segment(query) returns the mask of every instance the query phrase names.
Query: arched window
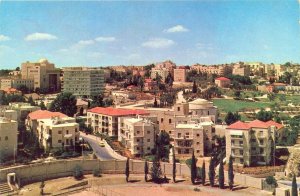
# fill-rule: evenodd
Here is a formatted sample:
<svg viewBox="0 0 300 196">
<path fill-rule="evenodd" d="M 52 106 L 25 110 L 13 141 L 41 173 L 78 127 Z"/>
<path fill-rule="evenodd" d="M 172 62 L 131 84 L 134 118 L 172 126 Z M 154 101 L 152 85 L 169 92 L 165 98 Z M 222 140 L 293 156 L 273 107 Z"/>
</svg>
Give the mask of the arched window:
<svg viewBox="0 0 300 196">
<path fill-rule="evenodd" d="M 5 136 L 5 140 L 7 141 L 8 140 L 8 136 Z"/>
</svg>

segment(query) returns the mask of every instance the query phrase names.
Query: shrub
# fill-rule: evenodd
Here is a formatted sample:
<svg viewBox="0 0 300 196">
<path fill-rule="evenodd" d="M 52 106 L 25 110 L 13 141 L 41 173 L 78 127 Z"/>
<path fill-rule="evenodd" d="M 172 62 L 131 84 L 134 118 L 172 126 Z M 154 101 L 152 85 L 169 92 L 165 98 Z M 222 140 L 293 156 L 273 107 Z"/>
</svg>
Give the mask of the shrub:
<svg viewBox="0 0 300 196">
<path fill-rule="evenodd" d="M 76 180 L 79 180 L 83 178 L 83 172 L 81 167 L 77 165 L 74 169 L 74 171 L 73 175 Z"/>
<path fill-rule="evenodd" d="M 195 192 L 200 192 L 200 189 L 196 187 L 194 189 Z"/>
<path fill-rule="evenodd" d="M 101 177 L 101 173 L 99 169 L 95 168 L 93 171 L 93 176 L 96 177 Z"/>
<path fill-rule="evenodd" d="M 266 183 L 269 185 L 277 185 L 277 183 L 276 179 L 272 176 L 268 176 L 266 179 Z"/>
</svg>

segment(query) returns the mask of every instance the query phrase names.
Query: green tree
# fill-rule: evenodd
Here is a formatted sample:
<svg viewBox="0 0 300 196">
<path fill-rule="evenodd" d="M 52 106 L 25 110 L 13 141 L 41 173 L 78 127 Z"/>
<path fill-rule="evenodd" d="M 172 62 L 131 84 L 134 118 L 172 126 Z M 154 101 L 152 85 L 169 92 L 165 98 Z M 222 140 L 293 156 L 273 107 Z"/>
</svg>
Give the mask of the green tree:
<svg viewBox="0 0 300 196">
<path fill-rule="evenodd" d="M 156 139 L 156 152 L 159 159 L 168 159 L 169 157 L 170 138 L 170 135 L 165 131 L 161 131 Z"/>
<path fill-rule="evenodd" d="M 291 196 L 298 196 L 298 191 L 296 177 L 294 173 L 292 181 L 292 191 Z"/>
<path fill-rule="evenodd" d="M 162 173 L 159 159 L 158 155 L 156 154 L 154 158 L 151 170 L 151 177 L 153 182 L 156 183 L 160 183 L 161 181 L 161 177 Z"/>
<path fill-rule="evenodd" d="M 266 122 L 273 119 L 273 115 L 272 111 L 266 111 L 263 109 L 261 109 L 256 115 L 256 119 Z"/>
<path fill-rule="evenodd" d="M 201 173 L 201 177 L 203 186 L 205 186 L 206 176 L 205 165 L 205 161 L 203 161 Z"/>
<path fill-rule="evenodd" d="M 15 71 L 16 69 L 16 71 L 20 71 L 20 67 L 16 67 Z"/>
<path fill-rule="evenodd" d="M 276 97 L 277 96 L 273 93 L 268 93 L 267 98 L 268 96 L 269 101 L 274 101 Z"/>
<path fill-rule="evenodd" d="M 19 85 L 17 88 L 17 90 L 21 91 L 23 93 L 21 94 L 25 94 L 29 92 L 29 90 L 27 86 L 25 85 Z"/>
<path fill-rule="evenodd" d="M 29 102 L 31 106 L 35 106 L 36 104 L 33 99 L 31 95 L 28 99 L 28 104 Z"/>
<path fill-rule="evenodd" d="M 238 113 L 239 112 L 231 113 L 233 112 L 228 112 L 225 117 L 225 121 L 227 125 L 229 125 L 238 121 L 242 118 L 241 117 Z"/>
<path fill-rule="evenodd" d="M 198 88 L 195 81 L 193 82 L 192 93 L 197 93 L 198 89 Z"/>
<path fill-rule="evenodd" d="M 63 92 L 62 94 L 61 92 L 51 104 L 49 110 L 55 112 L 61 112 L 67 115 L 72 117 L 77 111 L 76 103 L 77 101 L 75 96 L 68 92 Z"/>
<path fill-rule="evenodd" d="M 42 110 L 47 110 L 47 108 L 42 100 L 39 105 L 39 106 L 41 109 Z"/>
<path fill-rule="evenodd" d="M 129 169 L 129 158 L 127 158 L 125 170 L 126 180 L 127 183 L 128 181 L 130 172 Z"/>
<path fill-rule="evenodd" d="M 147 182 L 147 177 L 149 172 L 148 163 L 149 162 L 145 161 L 144 169 L 145 177 L 145 182 Z"/>
<path fill-rule="evenodd" d="M 140 88 L 141 93 L 142 92 L 144 87 L 144 78 L 140 77 L 138 81 L 138 85 Z"/>
<path fill-rule="evenodd" d="M 191 170 L 191 180 L 194 185 L 195 183 L 195 182 L 197 175 L 196 158 L 195 160 L 194 150 L 192 155 Z"/>
<path fill-rule="evenodd" d="M 219 188 L 224 189 L 224 172 L 223 157 L 221 153 L 221 155 L 219 169 Z"/>
<path fill-rule="evenodd" d="M 172 171 L 173 177 L 173 181 L 175 184 L 176 180 L 176 160 L 174 146 L 172 148 L 173 162 L 173 173 Z"/>
<path fill-rule="evenodd" d="M 215 172 L 215 171 L 214 161 L 211 157 L 209 167 L 209 171 L 208 175 L 209 175 L 210 186 L 213 187 L 214 186 Z"/>
<path fill-rule="evenodd" d="M 158 106 L 157 100 L 155 96 L 154 104 L 153 107 L 157 108 Z"/>
<path fill-rule="evenodd" d="M 232 156 L 229 157 L 229 161 L 228 176 L 228 181 L 230 190 L 234 189 L 233 188 L 234 180 L 233 163 L 233 159 Z"/>
<path fill-rule="evenodd" d="M 42 180 L 40 186 L 40 195 L 43 195 L 44 194 L 44 190 L 45 184 L 44 180 Z"/>
<path fill-rule="evenodd" d="M 241 92 L 238 90 L 237 89 L 234 93 L 235 97 L 239 99 L 241 96 Z"/>
</svg>

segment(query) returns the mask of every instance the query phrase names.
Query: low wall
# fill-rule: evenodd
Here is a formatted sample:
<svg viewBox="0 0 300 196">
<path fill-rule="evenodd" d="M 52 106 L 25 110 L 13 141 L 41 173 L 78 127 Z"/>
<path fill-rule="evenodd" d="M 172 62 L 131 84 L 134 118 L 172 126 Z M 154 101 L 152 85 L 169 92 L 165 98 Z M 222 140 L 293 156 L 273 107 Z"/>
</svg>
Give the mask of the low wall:
<svg viewBox="0 0 300 196">
<path fill-rule="evenodd" d="M 15 173 L 19 181 L 20 179 L 21 185 L 22 185 L 44 180 L 57 178 L 69 176 L 73 175 L 74 168 L 78 165 L 83 169 L 84 174 L 91 174 L 94 169 L 99 169 L 103 173 L 124 173 L 126 165 L 126 160 L 119 160 L 101 161 L 97 159 L 92 159 L 86 160 L 80 159 L 72 160 L 59 160 L 51 162 L 45 163 L 38 163 L 30 165 L 17 166 L 8 168 L 0 169 L 0 182 L 7 181 L 7 173 Z M 234 181 L 241 185 L 255 188 L 262 189 L 262 178 L 257 178 L 251 177 L 244 174 L 235 174 Z M 130 172 L 137 174 L 144 174 L 144 161 L 134 160 L 130 160 Z M 190 169 L 186 164 L 182 164 L 176 163 L 176 175 L 184 177 L 190 177 Z M 173 165 L 170 163 L 165 163 L 161 162 L 161 168 L 163 175 L 172 175 Z M 228 177 L 227 170 L 225 173 L 225 180 L 227 183 Z M 149 162 L 149 171 L 152 166 L 152 162 Z"/>
</svg>

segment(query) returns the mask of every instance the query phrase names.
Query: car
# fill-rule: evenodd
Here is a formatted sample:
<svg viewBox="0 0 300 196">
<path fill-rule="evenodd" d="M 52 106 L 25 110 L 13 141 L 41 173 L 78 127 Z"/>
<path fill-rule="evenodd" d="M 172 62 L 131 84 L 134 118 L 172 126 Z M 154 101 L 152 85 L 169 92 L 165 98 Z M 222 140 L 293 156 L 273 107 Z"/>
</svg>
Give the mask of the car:
<svg viewBox="0 0 300 196">
<path fill-rule="evenodd" d="M 105 144 L 102 142 L 100 142 L 99 145 L 101 147 L 105 147 Z"/>
</svg>

